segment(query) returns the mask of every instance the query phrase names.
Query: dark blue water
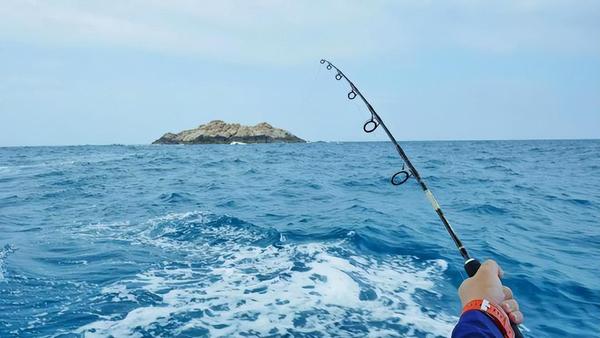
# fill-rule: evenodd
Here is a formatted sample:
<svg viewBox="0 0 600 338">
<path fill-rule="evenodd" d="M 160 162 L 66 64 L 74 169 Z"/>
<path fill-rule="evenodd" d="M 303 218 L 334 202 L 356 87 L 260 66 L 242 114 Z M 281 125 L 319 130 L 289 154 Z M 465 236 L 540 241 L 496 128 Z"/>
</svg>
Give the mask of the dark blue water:
<svg viewBox="0 0 600 338">
<path fill-rule="evenodd" d="M 464 275 L 461 260 L 432 209 L 413 180 L 398 188 L 389 184 L 389 176 L 402 165 L 389 143 L 299 144 L 166 146 L 103 146 L 0 148 L 0 336 L 100 337 L 277 336 L 448 336 L 457 318 L 460 305 L 455 292 Z M 406 149 L 446 211 L 447 215 L 475 257 L 496 259 L 506 270 L 505 281 L 520 299 L 530 337 L 599 337 L 600 328 L 600 141 L 500 141 L 496 142 L 437 142 L 405 143 Z"/>
</svg>

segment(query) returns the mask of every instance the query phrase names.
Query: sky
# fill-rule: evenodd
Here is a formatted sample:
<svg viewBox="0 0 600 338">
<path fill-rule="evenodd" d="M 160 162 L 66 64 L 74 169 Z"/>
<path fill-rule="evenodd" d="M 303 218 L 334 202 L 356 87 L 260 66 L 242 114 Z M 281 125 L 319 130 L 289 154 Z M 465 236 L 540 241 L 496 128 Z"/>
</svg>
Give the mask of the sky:
<svg viewBox="0 0 600 338">
<path fill-rule="evenodd" d="M 567 1 L 545 0 L 493 1 L 458 0 L 440 1 L 196 1 L 178 0 L 64 1 L 0 0 L 0 146 L 104 144 L 149 144 L 164 133 L 193 128 L 215 119 L 253 125 L 264 120 L 310 141 L 385 141 L 384 133 L 364 134 L 362 125 L 370 116 L 358 100 L 350 101 L 345 97 L 349 87 L 318 62 L 323 57 L 333 62 L 358 86 L 399 140 L 548 139 L 600 138 L 600 1 Z"/>
</svg>

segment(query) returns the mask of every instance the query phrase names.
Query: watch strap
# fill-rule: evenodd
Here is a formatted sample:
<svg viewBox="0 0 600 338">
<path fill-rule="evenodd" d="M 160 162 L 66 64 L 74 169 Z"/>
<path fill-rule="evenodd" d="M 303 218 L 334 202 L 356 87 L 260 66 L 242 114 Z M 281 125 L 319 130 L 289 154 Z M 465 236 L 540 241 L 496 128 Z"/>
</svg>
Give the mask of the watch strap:
<svg viewBox="0 0 600 338">
<path fill-rule="evenodd" d="M 464 306 L 462 313 L 469 311 L 476 310 L 481 311 L 487 314 L 495 323 L 502 333 L 505 338 L 514 338 L 515 336 L 514 332 L 511 326 L 509 317 L 501 308 L 491 303 L 486 299 L 479 299 L 471 301 Z"/>
</svg>

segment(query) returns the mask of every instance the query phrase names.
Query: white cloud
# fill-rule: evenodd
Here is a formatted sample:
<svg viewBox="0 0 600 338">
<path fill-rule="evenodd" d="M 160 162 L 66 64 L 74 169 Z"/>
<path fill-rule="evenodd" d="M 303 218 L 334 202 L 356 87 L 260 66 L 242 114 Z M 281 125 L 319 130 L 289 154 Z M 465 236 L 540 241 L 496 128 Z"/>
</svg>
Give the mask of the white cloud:
<svg viewBox="0 0 600 338">
<path fill-rule="evenodd" d="M 494 53 L 504 53 L 522 49 L 568 53 L 573 52 L 600 53 L 600 44 L 596 42 L 599 31 L 600 3 L 588 1 L 569 2 L 563 1 L 517 1 L 511 2 L 477 1 L 316 1 L 225 1 L 203 2 L 182 0 L 172 1 L 122 1 L 116 2 L 94 1 L 8 1 L 0 2 L 0 39 L 17 40 L 53 45 L 97 46 L 139 49 L 163 53 L 191 55 L 234 62 L 265 63 L 294 63 L 308 58 L 314 59 L 322 55 L 334 55 L 338 58 L 374 57 L 425 49 L 458 48 Z"/>
</svg>

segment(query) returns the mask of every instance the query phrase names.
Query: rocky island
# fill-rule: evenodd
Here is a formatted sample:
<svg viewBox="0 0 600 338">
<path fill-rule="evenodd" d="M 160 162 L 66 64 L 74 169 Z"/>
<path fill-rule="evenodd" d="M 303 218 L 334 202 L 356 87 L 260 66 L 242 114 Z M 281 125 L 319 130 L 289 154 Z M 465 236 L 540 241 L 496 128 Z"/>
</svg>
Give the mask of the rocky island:
<svg viewBox="0 0 600 338">
<path fill-rule="evenodd" d="M 254 126 L 246 126 L 235 123 L 226 123 L 220 120 L 214 120 L 206 124 L 200 125 L 198 128 L 182 131 L 178 133 L 166 133 L 160 138 L 153 142 L 153 144 L 220 144 L 243 143 L 303 143 L 307 141 L 297 137 L 284 129 L 276 128 L 265 122 L 259 123 Z"/>
</svg>

